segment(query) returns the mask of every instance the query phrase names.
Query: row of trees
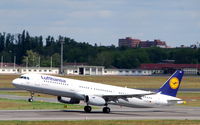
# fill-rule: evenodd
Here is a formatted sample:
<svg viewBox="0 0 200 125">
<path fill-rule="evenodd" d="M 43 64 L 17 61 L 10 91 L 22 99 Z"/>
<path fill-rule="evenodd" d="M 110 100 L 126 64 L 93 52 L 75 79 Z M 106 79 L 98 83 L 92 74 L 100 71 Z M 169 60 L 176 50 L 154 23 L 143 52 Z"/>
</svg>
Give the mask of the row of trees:
<svg viewBox="0 0 200 125">
<path fill-rule="evenodd" d="M 141 63 L 158 63 L 162 61 L 167 59 L 171 60 L 175 60 L 175 63 L 181 63 L 196 64 L 200 62 L 200 49 L 184 48 L 173 48 L 169 49 L 157 48 L 129 48 L 123 47 L 121 48 L 113 46 L 97 46 L 96 44 L 93 46 L 85 42 L 79 43 L 74 40 L 67 37 L 60 37 L 56 39 L 52 36 L 48 36 L 45 40 L 42 36 L 30 36 L 27 31 L 24 31 L 20 34 L 0 33 L 0 56 L 4 56 L 4 62 L 13 62 L 14 56 L 16 56 L 16 64 L 26 64 L 28 58 L 28 66 L 35 66 L 39 65 L 38 62 L 40 62 L 40 66 L 51 66 L 51 58 L 52 60 L 53 66 L 60 66 L 60 42 L 62 38 L 64 41 L 64 53 L 63 57 L 65 62 L 76 62 L 87 63 L 93 65 L 102 65 L 107 67 L 126 68 L 134 68 L 138 67 Z"/>
</svg>

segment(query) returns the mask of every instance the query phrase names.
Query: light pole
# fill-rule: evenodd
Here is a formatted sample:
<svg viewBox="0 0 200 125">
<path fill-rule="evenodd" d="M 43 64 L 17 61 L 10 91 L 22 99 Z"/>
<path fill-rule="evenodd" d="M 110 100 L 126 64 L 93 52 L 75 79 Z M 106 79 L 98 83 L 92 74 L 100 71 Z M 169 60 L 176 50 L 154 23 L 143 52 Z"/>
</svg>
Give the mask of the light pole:
<svg viewBox="0 0 200 125">
<path fill-rule="evenodd" d="M 40 57 L 39 55 L 38 64 L 39 62 L 38 66 L 40 69 Z"/>
<path fill-rule="evenodd" d="M 63 70 L 63 48 L 64 40 L 61 36 L 60 38 L 61 50 L 61 55 L 60 59 L 61 63 L 60 64 L 60 74 L 62 75 L 64 73 Z"/>
<path fill-rule="evenodd" d="M 16 60 L 16 56 L 14 56 L 14 62 L 13 66 L 14 64 L 14 70 L 15 68 Z"/>
<path fill-rule="evenodd" d="M 51 57 L 51 66 L 50 66 L 52 70 L 52 55 Z"/>
<path fill-rule="evenodd" d="M 199 68 L 199 62 L 198 51 L 200 48 L 200 43 L 198 41 L 196 45 L 197 58 L 197 64 L 196 69 L 197 67 L 197 73 L 195 74 L 200 75 Z"/>
<path fill-rule="evenodd" d="M 3 67 L 3 56 L 1 56 L 1 70 Z"/>
<path fill-rule="evenodd" d="M 28 57 L 26 57 L 26 69 L 28 69 Z"/>
</svg>

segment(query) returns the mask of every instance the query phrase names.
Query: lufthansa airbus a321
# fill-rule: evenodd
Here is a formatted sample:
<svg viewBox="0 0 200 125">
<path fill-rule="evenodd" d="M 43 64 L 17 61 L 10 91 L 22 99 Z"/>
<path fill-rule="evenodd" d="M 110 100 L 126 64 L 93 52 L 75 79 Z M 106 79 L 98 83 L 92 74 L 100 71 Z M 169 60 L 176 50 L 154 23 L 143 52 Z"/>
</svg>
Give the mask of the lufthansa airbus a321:
<svg viewBox="0 0 200 125">
<path fill-rule="evenodd" d="M 83 111 L 87 112 L 91 112 L 93 108 L 89 105 L 101 106 L 105 106 L 102 111 L 105 113 L 109 113 L 110 111 L 109 104 L 113 104 L 122 106 L 133 107 L 143 108 L 144 107 L 155 107 L 166 106 L 183 103 L 182 99 L 176 97 L 184 72 L 181 70 L 177 70 L 163 85 L 163 86 L 154 92 L 140 90 L 136 89 L 126 88 L 108 85 L 92 82 L 77 80 L 66 78 L 57 77 L 48 75 L 36 74 L 26 74 L 22 75 L 18 78 L 13 80 L 12 83 L 15 87 L 29 91 L 31 94 L 31 98 L 28 99 L 29 103 L 33 101 L 33 93 L 43 93 L 56 96 L 59 102 L 70 104 L 79 104 L 83 100 L 86 104 Z"/>
</svg>

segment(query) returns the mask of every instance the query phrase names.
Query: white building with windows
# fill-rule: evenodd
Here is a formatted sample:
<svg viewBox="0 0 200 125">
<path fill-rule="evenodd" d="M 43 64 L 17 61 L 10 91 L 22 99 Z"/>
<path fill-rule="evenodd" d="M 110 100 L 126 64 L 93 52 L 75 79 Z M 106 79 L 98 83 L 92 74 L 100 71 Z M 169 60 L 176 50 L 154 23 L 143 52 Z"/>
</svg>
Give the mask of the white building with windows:
<svg viewBox="0 0 200 125">
<path fill-rule="evenodd" d="M 104 72 L 103 76 L 104 75 L 123 75 L 121 76 L 125 75 L 127 76 L 136 75 L 152 75 L 152 72 L 150 70 L 146 70 L 134 69 L 105 69 Z"/>
<path fill-rule="evenodd" d="M 57 68 L 41 67 L 26 67 L 28 68 L 24 67 L 15 67 L 17 68 L 9 67 L 2 67 L 4 68 L 0 68 L 0 74 L 19 74 L 34 73 L 49 74 L 59 74 L 59 69 Z"/>
<path fill-rule="evenodd" d="M 30 68 L 32 67 L 25 68 L 27 67 L 21 67 L 19 70 L 19 72 L 20 74 L 33 73 L 50 74 L 59 74 L 59 68 L 54 68 L 44 67 L 40 67 L 36 68 L 38 67 L 34 68 L 36 67 Z"/>
<path fill-rule="evenodd" d="M 150 75 L 152 74 L 151 70 L 147 70 L 133 69 L 105 69 L 104 66 L 94 66 L 78 65 L 72 66 L 72 65 L 70 66 L 65 66 L 64 69 L 64 74 L 67 75 L 123 75 L 130 75 L 128 76 L 135 75 Z M 41 67 L 6 67 L 2 67 L 4 68 L 0 68 L 0 74 L 21 74 L 32 73 L 49 74 L 55 75 L 59 74 L 59 68 Z"/>
<path fill-rule="evenodd" d="M 79 65 L 75 65 L 73 66 L 65 66 L 64 69 L 64 73 L 68 75 L 103 75 L 104 71 L 104 67 L 102 66 L 91 66 Z"/>
<path fill-rule="evenodd" d="M 5 68 L 0 68 L 0 73 L 3 74 L 17 74 L 19 70 L 17 69 L 12 68 L 14 67 L 7 67 Z"/>
<path fill-rule="evenodd" d="M 134 75 L 152 75 L 152 72 L 149 70 L 132 69 L 105 69 L 105 67 L 103 66 L 91 66 L 79 65 L 75 65 L 73 66 L 65 66 L 64 69 L 64 73 L 68 75 L 131 75 L 129 76 Z"/>
</svg>

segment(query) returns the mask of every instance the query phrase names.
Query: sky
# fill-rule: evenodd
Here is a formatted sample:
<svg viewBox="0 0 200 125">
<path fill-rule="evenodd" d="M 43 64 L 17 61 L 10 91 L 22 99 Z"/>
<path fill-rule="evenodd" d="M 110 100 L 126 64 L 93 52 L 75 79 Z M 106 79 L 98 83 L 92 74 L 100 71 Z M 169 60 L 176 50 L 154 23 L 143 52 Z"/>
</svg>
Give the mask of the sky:
<svg viewBox="0 0 200 125">
<path fill-rule="evenodd" d="M 128 37 L 137 38 L 143 40 L 150 40 L 159 39 L 163 41 L 166 41 L 167 45 L 174 47 L 177 46 L 184 45 L 188 46 L 195 43 L 200 42 L 200 0 L 0 0 L 0 32 L 12 33 L 13 34 L 22 33 L 23 30 L 27 30 L 31 36 L 36 36 L 41 35 L 45 38 L 49 35 L 56 37 L 60 35 L 69 37 L 79 42 L 87 42 L 93 45 L 97 42 L 97 45 L 118 45 L 118 39 Z"/>
</svg>

